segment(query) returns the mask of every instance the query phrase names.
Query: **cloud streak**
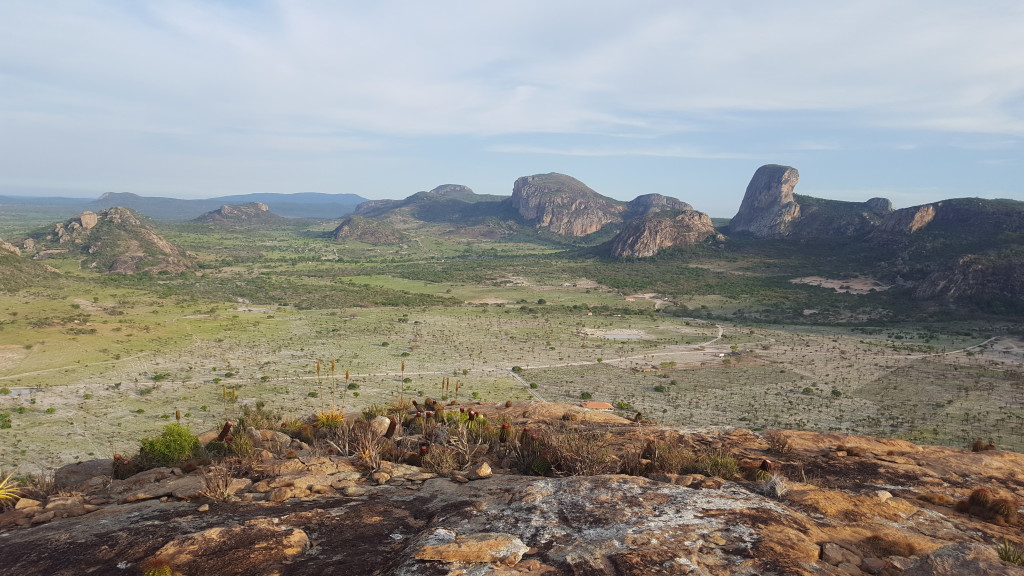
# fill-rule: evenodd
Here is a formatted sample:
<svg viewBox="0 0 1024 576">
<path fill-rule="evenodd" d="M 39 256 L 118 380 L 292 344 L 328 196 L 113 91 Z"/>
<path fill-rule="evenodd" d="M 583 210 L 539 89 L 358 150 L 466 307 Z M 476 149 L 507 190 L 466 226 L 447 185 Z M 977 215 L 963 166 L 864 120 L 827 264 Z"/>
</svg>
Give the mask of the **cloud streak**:
<svg viewBox="0 0 1024 576">
<path fill-rule="evenodd" d="M 859 2 L 835 5 L 809 1 L 698 3 L 641 0 L 638 4 L 598 1 L 489 3 L 384 1 L 361 5 L 313 0 L 267 0 L 240 3 L 185 0 L 129 3 L 106 0 L 7 3 L 0 24 L 0 135 L 0 173 L 9 179 L 82 179 L 114 182 L 117 166 L 105 156 L 153 167 L 153 179 L 171 177 L 158 159 L 173 158 L 176 172 L 193 161 L 199 173 L 216 175 L 208 159 L 250 157 L 254 182 L 262 181 L 260 164 L 309 169 L 310 157 L 336 158 L 378 153 L 392 159 L 411 147 L 429 149 L 432 139 L 458 139 L 461 156 L 482 151 L 580 158 L 633 158 L 757 160 L 762 151 L 827 154 L 858 147 L 834 134 L 875 131 L 910 148 L 960 135 L 1017 142 L 1024 134 L 1024 51 L 1018 37 L 1024 26 L 1024 3 L 1004 0 L 973 7 L 955 1 Z M 828 115 L 829 125 L 804 122 L 797 131 L 788 118 Z M 219 176 L 220 182 L 246 177 L 241 164 Z M 328 166 L 310 172 L 324 175 L 317 185 L 333 176 Z M 75 151 L 93 160 L 95 171 L 74 155 Z"/>
</svg>

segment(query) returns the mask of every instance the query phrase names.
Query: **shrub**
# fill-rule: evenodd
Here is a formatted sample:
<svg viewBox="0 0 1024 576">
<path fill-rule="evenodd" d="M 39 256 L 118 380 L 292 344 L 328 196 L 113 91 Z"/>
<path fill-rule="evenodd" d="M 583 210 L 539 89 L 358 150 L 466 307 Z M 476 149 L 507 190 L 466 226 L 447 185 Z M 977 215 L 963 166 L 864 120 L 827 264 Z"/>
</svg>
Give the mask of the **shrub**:
<svg viewBox="0 0 1024 576">
<path fill-rule="evenodd" d="M 777 430 L 769 430 L 764 432 L 764 438 L 768 444 L 769 448 L 769 451 L 778 454 L 786 454 L 792 451 L 792 447 L 788 436 L 782 432 Z"/>
<path fill-rule="evenodd" d="M 374 404 L 363 409 L 361 413 L 362 418 L 367 421 L 379 416 L 387 416 L 388 412 L 388 408 L 385 406 Z"/>
<path fill-rule="evenodd" d="M 256 401 L 255 406 L 245 405 L 242 406 L 238 424 L 241 429 L 252 427 L 258 429 L 276 429 L 282 421 L 282 413 L 267 409 L 264 401 Z M 207 410 L 208 406 L 201 406 L 200 410 Z"/>
<path fill-rule="evenodd" d="M 455 450 L 447 446 L 440 446 L 434 445 L 422 459 L 422 466 L 428 471 L 443 476 L 449 476 L 459 469 L 458 456 Z"/>
<path fill-rule="evenodd" d="M 185 427 L 177 423 L 165 426 L 160 436 L 142 439 L 141 444 L 140 457 L 148 464 L 152 466 L 174 466 L 186 462 L 195 456 L 200 449 L 199 439 Z"/>
<path fill-rule="evenodd" d="M 710 451 L 699 455 L 696 459 L 684 472 L 689 473 L 698 473 L 707 476 L 715 476 L 725 479 L 729 479 L 735 476 L 739 473 L 739 466 L 737 461 L 733 458 L 731 454 L 724 450 L 719 450 L 715 451 Z"/>
<path fill-rule="evenodd" d="M 682 473 L 693 465 L 697 458 L 695 454 L 680 444 L 659 440 L 646 442 L 640 455 L 641 459 L 649 461 L 649 472 L 658 472 L 674 474 Z"/>
<path fill-rule="evenodd" d="M 994 450 L 997 448 L 992 442 L 986 443 L 981 440 L 975 440 L 971 446 L 971 452 L 978 452 Z"/>
<path fill-rule="evenodd" d="M 5 413 L 0 413 L 0 429 L 8 429 L 12 427 L 12 420 L 10 415 Z"/>
<path fill-rule="evenodd" d="M 588 392 L 583 392 L 580 394 L 580 398 L 584 400 L 589 400 L 593 398 L 593 397 L 592 393 Z"/>
</svg>

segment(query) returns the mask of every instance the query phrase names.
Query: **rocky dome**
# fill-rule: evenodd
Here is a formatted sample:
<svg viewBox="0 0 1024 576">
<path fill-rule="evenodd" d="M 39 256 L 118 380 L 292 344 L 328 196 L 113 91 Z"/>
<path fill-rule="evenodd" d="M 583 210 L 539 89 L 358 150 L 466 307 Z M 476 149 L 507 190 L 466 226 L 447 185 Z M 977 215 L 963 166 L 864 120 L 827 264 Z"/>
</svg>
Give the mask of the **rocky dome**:
<svg viewBox="0 0 1024 576">
<path fill-rule="evenodd" d="M 575 178 L 560 173 L 551 173 L 521 177 L 515 181 L 510 202 L 522 219 L 539 227 L 567 237 L 582 237 L 598 231 L 607 224 L 622 221 L 622 215 L 626 208 L 624 204 L 599 194 Z"/>
<path fill-rule="evenodd" d="M 725 238 L 716 231 L 708 215 L 694 210 L 686 210 L 673 216 L 664 213 L 649 215 L 629 221 L 618 235 L 612 240 L 610 250 L 611 256 L 617 258 L 641 258 L 653 256 L 664 249 L 676 246 L 687 246 L 697 244 L 710 239 L 721 241 Z"/>
<path fill-rule="evenodd" d="M 638 217 L 662 211 L 670 211 L 693 210 L 693 206 L 677 199 L 659 194 L 645 194 L 637 197 L 628 203 L 628 207 L 629 217 Z"/>
<path fill-rule="evenodd" d="M 745 194 L 738 212 L 730 221 L 729 231 L 733 233 L 744 232 L 759 238 L 769 238 L 787 236 L 791 230 L 792 222 L 800 216 L 800 207 L 794 198 L 793 191 L 799 180 L 799 173 L 794 167 L 770 164 L 759 167 L 747 186 Z"/>
</svg>

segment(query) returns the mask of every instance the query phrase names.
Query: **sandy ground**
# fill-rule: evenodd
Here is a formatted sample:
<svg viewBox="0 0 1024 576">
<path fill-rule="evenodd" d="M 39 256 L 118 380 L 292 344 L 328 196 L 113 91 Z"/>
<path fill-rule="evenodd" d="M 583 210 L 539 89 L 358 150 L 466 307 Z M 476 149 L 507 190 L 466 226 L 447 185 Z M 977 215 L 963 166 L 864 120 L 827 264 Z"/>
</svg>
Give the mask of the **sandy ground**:
<svg viewBox="0 0 1024 576">
<path fill-rule="evenodd" d="M 584 336 L 611 339 L 625 339 L 632 340 L 647 339 L 651 337 L 643 330 L 633 329 L 613 329 L 609 330 L 594 328 L 584 328 L 579 333 Z"/>
<path fill-rule="evenodd" d="M 796 284 L 806 284 L 826 288 L 830 288 L 840 292 L 855 294 L 866 294 L 873 290 L 878 291 L 886 290 L 892 286 L 884 285 L 872 278 L 859 278 L 833 279 L 817 276 L 810 276 L 791 279 L 790 282 Z"/>
</svg>

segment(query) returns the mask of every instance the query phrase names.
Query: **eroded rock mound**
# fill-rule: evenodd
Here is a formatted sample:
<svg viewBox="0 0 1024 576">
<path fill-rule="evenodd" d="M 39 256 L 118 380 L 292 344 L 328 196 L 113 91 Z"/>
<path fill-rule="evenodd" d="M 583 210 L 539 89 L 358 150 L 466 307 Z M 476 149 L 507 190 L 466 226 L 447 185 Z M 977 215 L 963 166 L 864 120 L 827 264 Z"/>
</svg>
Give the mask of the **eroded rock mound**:
<svg viewBox="0 0 1024 576">
<path fill-rule="evenodd" d="M 251 202 L 246 204 L 236 205 L 224 205 L 217 209 L 206 213 L 195 219 L 196 222 L 205 223 L 222 223 L 226 222 L 235 223 L 244 223 L 254 221 L 262 221 L 277 218 L 277 216 L 270 212 L 268 206 L 260 202 Z"/>
<path fill-rule="evenodd" d="M 37 259 L 41 259 L 68 254 L 81 254 L 83 267 L 111 273 L 131 274 L 145 271 L 177 273 L 197 267 L 192 256 L 159 235 L 152 229 L 146 219 L 132 210 L 120 206 L 96 213 L 87 211 L 76 217 L 55 225 L 51 232 L 34 235 L 23 242 L 23 248 Z"/>
<path fill-rule="evenodd" d="M 611 242 L 610 253 L 614 258 L 641 258 L 653 256 L 662 250 L 672 247 L 694 245 L 708 240 L 723 241 L 724 237 L 716 231 L 709 216 L 695 210 L 686 210 L 674 216 L 664 213 L 645 216 L 628 222 L 623 229 Z"/>
<path fill-rule="evenodd" d="M 759 238 L 783 237 L 790 233 L 793 221 L 800 216 L 800 206 L 794 199 L 793 191 L 799 180 L 799 173 L 794 167 L 770 164 L 762 166 L 756 171 L 748 185 L 739 210 L 730 222 L 729 229 L 732 233 L 745 232 Z"/>
<path fill-rule="evenodd" d="M 671 211 L 694 210 L 693 206 L 687 203 L 672 197 L 665 196 L 660 194 L 645 194 L 637 197 L 628 203 L 628 217 L 633 218 L 664 211 Z"/>
<path fill-rule="evenodd" d="M 625 204 L 600 195 L 575 178 L 560 173 L 550 173 L 521 177 L 515 181 L 511 203 L 522 219 L 539 227 L 567 237 L 582 237 L 596 232 L 609 223 L 621 222 L 626 208 Z"/>
</svg>

